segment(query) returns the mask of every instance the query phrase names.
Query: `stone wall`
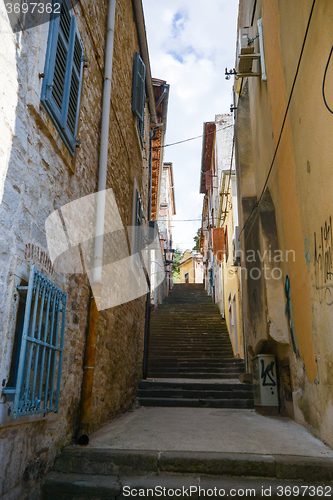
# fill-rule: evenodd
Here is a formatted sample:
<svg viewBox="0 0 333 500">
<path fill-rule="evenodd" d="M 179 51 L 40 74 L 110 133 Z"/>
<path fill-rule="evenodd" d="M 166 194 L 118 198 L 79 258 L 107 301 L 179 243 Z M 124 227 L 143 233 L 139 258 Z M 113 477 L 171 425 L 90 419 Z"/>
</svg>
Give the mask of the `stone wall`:
<svg viewBox="0 0 333 500">
<path fill-rule="evenodd" d="M 54 270 L 48 256 L 45 232 L 45 220 L 55 210 L 72 201 L 96 191 L 98 170 L 105 39 L 108 1 L 93 2 L 82 0 L 82 6 L 76 3 L 75 12 L 79 31 L 83 41 L 88 62 L 84 71 L 78 137 L 83 142 L 72 159 L 46 111 L 40 103 L 42 80 L 38 75 L 44 71 L 48 32 L 47 24 L 13 35 L 2 3 L 0 9 L 3 42 L 0 45 L 0 77 L 4 84 L 0 97 L 0 133 L 2 138 L 0 156 L 0 295 L 0 376 L 4 386 L 9 373 L 18 301 L 16 287 L 28 279 L 31 263 L 68 294 L 67 303 L 64 352 L 59 409 L 58 413 L 44 416 L 20 417 L 15 421 L 8 413 L 9 403 L 3 395 L 0 404 L 0 497 L 7 500 L 37 498 L 39 477 L 51 466 L 57 451 L 75 436 L 81 388 L 83 360 L 87 328 L 90 294 L 89 282 L 84 274 L 63 275 Z M 117 0 L 116 17 L 107 187 L 114 190 L 124 227 L 132 225 L 134 178 L 140 193 L 145 216 L 147 212 L 149 141 L 149 112 L 146 106 L 145 146 L 142 150 L 135 119 L 131 110 L 133 57 L 139 46 L 131 0 Z M 91 422 L 93 430 L 131 406 L 141 374 L 144 326 L 145 296 L 100 313 Z"/>
</svg>

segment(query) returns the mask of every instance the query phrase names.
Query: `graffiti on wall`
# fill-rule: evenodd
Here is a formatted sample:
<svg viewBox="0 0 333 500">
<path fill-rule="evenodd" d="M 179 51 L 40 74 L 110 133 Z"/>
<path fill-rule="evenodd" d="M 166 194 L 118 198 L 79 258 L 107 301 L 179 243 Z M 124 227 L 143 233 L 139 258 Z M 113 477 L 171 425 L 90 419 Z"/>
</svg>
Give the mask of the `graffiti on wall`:
<svg viewBox="0 0 333 500">
<path fill-rule="evenodd" d="M 276 386 L 276 383 L 274 379 L 274 368 L 275 362 L 273 361 L 270 363 L 265 367 L 265 363 L 263 359 L 261 359 L 261 373 L 262 385 L 265 386 Z"/>
<path fill-rule="evenodd" d="M 294 333 L 292 321 L 291 299 L 290 288 L 290 280 L 288 274 L 286 277 L 285 283 L 286 305 L 286 313 L 288 321 L 290 332 L 292 342 L 293 350 L 296 355 L 296 357 L 299 357 L 299 353 L 297 345 L 297 342 Z"/>
<path fill-rule="evenodd" d="M 304 252 L 306 261 L 306 265 L 309 265 L 307 264 L 311 263 L 311 258 L 310 243 L 307 237 L 305 240 L 304 248 Z"/>
<path fill-rule="evenodd" d="M 322 225 L 319 233 L 314 232 L 314 258 L 315 278 L 316 288 L 319 292 L 320 296 L 320 302 L 326 301 L 327 306 L 333 305 L 333 244 L 332 221 L 331 215 L 328 220 Z"/>
</svg>

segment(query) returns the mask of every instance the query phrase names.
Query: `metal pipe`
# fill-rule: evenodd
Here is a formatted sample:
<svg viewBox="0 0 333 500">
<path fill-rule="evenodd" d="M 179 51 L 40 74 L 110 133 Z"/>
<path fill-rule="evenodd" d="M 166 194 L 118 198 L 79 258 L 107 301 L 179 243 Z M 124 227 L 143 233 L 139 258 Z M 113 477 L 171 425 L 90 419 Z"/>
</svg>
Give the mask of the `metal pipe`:
<svg viewBox="0 0 333 500">
<path fill-rule="evenodd" d="M 98 190 L 96 212 L 96 219 L 94 253 L 94 261 L 92 291 L 93 293 L 91 297 L 89 323 L 85 354 L 79 417 L 78 434 L 77 440 L 79 444 L 87 445 L 89 441 L 90 416 L 95 364 L 97 331 L 98 317 L 98 305 L 101 298 L 102 286 L 103 242 L 105 211 L 105 197 L 108 155 L 111 96 L 112 70 L 114 37 L 115 17 L 116 0 L 109 0 L 107 34 L 105 58 L 105 66 L 103 96 L 101 134 L 99 165 Z"/>
<path fill-rule="evenodd" d="M 150 252 L 148 249 L 148 269 L 147 278 L 148 292 L 146 298 L 145 324 L 144 341 L 143 364 L 143 380 L 147 379 L 148 373 L 148 354 L 150 325 L 151 305 L 151 265 Z M 149 163 L 148 196 L 148 207 L 147 211 L 148 223 L 149 224 L 151 217 L 151 209 L 152 187 L 152 172 L 153 150 L 153 138 L 154 134 L 152 129 L 150 132 L 150 150 Z"/>
</svg>

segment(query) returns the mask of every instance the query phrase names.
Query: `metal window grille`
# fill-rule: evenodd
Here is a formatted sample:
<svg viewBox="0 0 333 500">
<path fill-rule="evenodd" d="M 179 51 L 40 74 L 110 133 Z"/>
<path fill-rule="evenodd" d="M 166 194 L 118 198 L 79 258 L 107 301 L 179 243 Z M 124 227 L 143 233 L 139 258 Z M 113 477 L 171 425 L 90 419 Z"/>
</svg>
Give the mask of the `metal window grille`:
<svg viewBox="0 0 333 500">
<path fill-rule="evenodd" d="M 4 390 L 3 393 L 14 393 L 13 418 L 23 415 L 37 414 L 58 411 L 64 336 L 66 302 L 67 294 L 60 289 L 44 276 L 32 265 L 30 273 L 29 283 L 27 287 L 17 287 L 21 291 L 26 290 L 27 294 L 21 342 L 15 388 Z"/>
</svg>

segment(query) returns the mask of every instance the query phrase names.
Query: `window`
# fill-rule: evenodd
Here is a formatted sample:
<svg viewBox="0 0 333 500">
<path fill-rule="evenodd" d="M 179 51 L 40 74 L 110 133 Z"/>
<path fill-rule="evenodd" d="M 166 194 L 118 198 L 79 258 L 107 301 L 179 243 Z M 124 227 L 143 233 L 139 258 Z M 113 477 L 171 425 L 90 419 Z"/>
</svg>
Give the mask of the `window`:
<svg viewBox="0 0 333 500">
<path fill-rule="evenodd" d="M 226 263 L 228 262 L 229 254 L 229 250 L 228 233 L 228 227 L 226 227 L 225 230 L 225 249 Z"/>
<path fill-rule="evenodd" d="M 224 258 L 224 254 L 226 253 L 226 245 L 224 228 L 220 228 L 213 228 L 213 254 L 216 255 L 217 261 L 218 264 L 222 262 Z"/>
<path fill-rule="evenodd" d="M 134 265 L 139 275 L 140 274 L 141 268 L 141 262 L 140 255 L 141 255 L 143 239 L 142 228 L 143 215 L 142 204 L 139 194 L 139 192 L 136 188 L 135 193 L 135 208 L 134 231 L 134 245 L 133 252 L 135 255 Z"/>
<path fill-rule="evenodd" d="M 7 385 L 2 392 L 10 399 L 14 400 L 13 414 L 14 418 L 23 415 L 29 415 L 58 411 L 62 360 L 65 320 L 65 314 L 67 294 L 61 290 L 32 266 L 28 286 L 18 287 L 20 295 L 11 367 Z"/>
<path fill-rule="evenodd" d="M 145 103 L 145 65 L 139 54 L 136 51 L 134 59 L 133 80 L 132 109 L 132 110 L 137 118 L 137 123 L 140 137 L 142 145 L 144 140 L 144 125 Z"/>
<path fill-rule="evenodd" d="M 84 49 L 76 24 L 75 16 L 71 10 L 67 0 L 62 0 L 60 15 L 51 17 L 46 59 L 45 74 L 42 91 L 42 102 L 53 120 L 60 134 L 72 156 L 75 154 L 79 109 L 80 95 L 81 91 L 84 56 Z"/>
</svg>

